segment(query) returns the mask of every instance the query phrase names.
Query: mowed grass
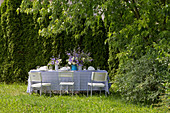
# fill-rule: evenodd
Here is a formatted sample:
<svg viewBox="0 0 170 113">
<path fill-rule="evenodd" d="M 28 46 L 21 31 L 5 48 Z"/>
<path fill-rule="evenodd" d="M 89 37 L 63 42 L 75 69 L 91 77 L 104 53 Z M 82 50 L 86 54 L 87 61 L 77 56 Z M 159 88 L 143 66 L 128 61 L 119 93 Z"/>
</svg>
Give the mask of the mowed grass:
<svg viewBox="0 0 170 113">
<path fill-rule="evenodd" d="M 40 112 L 44 113 L 44 112 L 48 113 L 52 112 L 57 113 L 158 113 L 158 112 L 162 113 L 166 113 L 168 111 L 161 109 L 163 110 L 159 110 L 155 108 L 132 104 L 133 103 L 128 103 L 124 101 L 118 96 L 116 96 L 112 94 L 107 97 L 105 97 L 103 93 L 101 96 L 96 94 L 91 97 L 86 97 L 86 94 L 82 94 L 74 95 L 73 97 L 70 95 L 65 95 L 61 96 L 54 94 L 53 94 L 51 98 L 47 95 L 43 94 L 41 97 L 37 94 L 30 95 L 26 93 L 27 85 L 15 84 L 9 85 L 2 83 L 0 83 L 0 113 L 31 113 Z"/>
</svg>

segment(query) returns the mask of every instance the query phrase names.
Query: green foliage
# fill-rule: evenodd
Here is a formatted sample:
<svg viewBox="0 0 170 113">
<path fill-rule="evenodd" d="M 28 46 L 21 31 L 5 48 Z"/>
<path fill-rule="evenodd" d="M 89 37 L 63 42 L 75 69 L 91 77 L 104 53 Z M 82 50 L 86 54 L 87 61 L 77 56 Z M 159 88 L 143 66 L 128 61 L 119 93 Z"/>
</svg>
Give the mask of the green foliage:
<svg viewBox="0 0 170 113">
<path fill-rule="evenodd" d="M 24 73 L 22 73 L 22 71 L 21 66 L 24 65 L 24 58 L 19 56 L 23 56 L 22 51 L 23 47 L 22 46 L 22 41 L 23 41 L 21 37 L 20 31 L 21 25 L 19 24 L 20 22 L 20 16 L 17 16 L 16 12 L 16 8 L 18 7 L 21 2 L 21 0 L 7 0 L 6 3 L 7 8 L 5 13 L 7 14 L 6 23 L 6 38 L 5 36 L 7 48 L 6 50 L 7 54 L 7 57 L 3 63 L 3 68 L 2 70 L 4 71 L 2 75 L 2 76 L 6 78 L 6 81 L 10 81 L 10 78 L 12 78 L 12 80 L 16 80 L 20 81 L 23 77 Z M 13 76 L 14 75 L 16 76 Z"/>
<path fill-rule="evenodd" d="M 47 51 L 49 51 L 51 47 L 50 45 L 50 41 L 43 38 L 38 35 L 38 31 L 40 27 L 45 26 L 48 22 L 48 18 L 46 23 L 45 21 L 44 24 L 39 25 L 36 19 L 37 19 L 36 15 L 29 14 L 25 14 L 18 12 L 16 12 L 16 10 L 19 6 L 21 2 L 22 1 L 12 1 L 8 0 L 10 1 L 4 1 L 2 5 L 1 12 L 2 13 L 1 20 L 2 31 L 3 35 L 0 41 L 2 42 L 0 46 L 2 58 L 0 66 L 0 77 L 0 81 L 4 81 L 8 83 L 11 82 L 18 82 L 16 81 L 22 82 L 27 80 L 28 78 L 28 71 L 33 68 L 34 68 L 38 65 L 46 65 L 47 62 L 50 55 L 47 54 Z M 30 6 L 31 8 L 31 3 Z"/>
<path fill-rule="evenodd" d="M 169 30 L 168 10 L 169 5 L 166 0 L 160 1 L 154 1 L 138 0 L 136 1 L 132 0 L 129 3 L 129 0 L 121 1 L 117 1 L 109 0 L 106 4 L 106 8 L 110 10 L 107 13 L 105 22 L 106 24 L 110 23 L 108 37 L 107 41 L 109 44 L 109 69 L 111 69 L 111 74 L 115 74 L 114 81 L 114 86 L 116 90 L 121 92 L 122 96 L 127 100 L 128 100 L 150 104 L 153 103 L 158 102 L 160 95 L 168 89 L 162 86 L 162 83 L 169 83 L 169 76 L 168 65 L 170 54 L 169 55 L 170 50 L 169 35 L 170 37 Z M 111 3 L 116 5 L 109 6 Z M 121 9 L 117 9 L 118 6 Z"/>
<path fill-rule="evenodd" d="M 93 97 L 87 97 L 82 94 L 75 95 L 72 97 L 73 96 L 62 95 L 64 96 L 59 96 L 55 94 L 50 98 L 49 96 L 42 95 L 41 97 L 37 94 L 30 95 L 26 93 L 26 90 L 27 86 L 23 84 L 15 84 L 9 85 L 1 83 L 0 86 L 0 112 L 6 113 L 7 112 L 58 112 L 62 112 L 67 113 L 65 112 L 78 113 L 82 112 L 99 113 L 104 113 L 109 112 L 107 113 L 116 112 L 129 112 L 142 113 L 146 112 L 153 113 L 164 113 L 168 111 L 164 109 L 162 109 L 158 110 L 154 108 L 151 107 L 153 106 L 145 107 L 147 106 L 136 105 L 122 101 L 120 97 L 116 95 L 108 95 L 108 97 L 105 97 L 104 94 L 101 96 L 97 95 L 93 95 Z"/>
<path fill-rule="evenodd" d="M 39 1 L 34 1 L 33 4 L 32 8 L 30 8 L 30 2 L 27 0 L 23 0 L 21 5 L 18 9 L 18 11 L 28 13 L 26 14 L 31 14 L 36 15 L 35 21 L 37 21 L 40 27 L 38 28 L 39 30 L 40 38 L 42 35 L 43 39 L 43 45 L 47 47 L 51 46 L 51 48 L 47 49 L 48 48 L 43 48 L 44 52 L 45 52 L 43 56 L 46 56 L 45 58 L 49 59 L 50 57 L 48 55 L 52 56 L 56 56 L 60 55 L 63 60 L 64 61 L 62 65 L 66 64 L 65 59 L 66 61 L 67 57 L 65 53 L 67 51 L 71 51 L 79 46 L 80 46 L 80 48 L 86 52 L 90 52 L 91 53 L 94 60 L 91 64 L 86 64 L 88 65 L 92 65 L 95 67 L 99 66 L 103 69 L 108 69 L 108 65 L 104 65 L 107 64 L 108 54 L 108 49 L 107 45 L 104 45 L 104 42 L 107 37 L 106 36 L 105 29 L 103 21 L 101 20 L 101 16 L 97 16 L 95 17 L 93 16 L 92 7 L 94 6 L 87 6 L 91 3 L 82 1 L 82 3 L 80 3 L 76 1 L 72 1 L 72 4 L 68 4 L 67 1 L 63 0 L 55 0 L 51 3 L 44 1 L 42 3 Z M 86 8 L 88 10 L 81 10 L 82 8 Z M 89 17 L 93 17 L 93 22 L 92 19 L 92 18 Z M 93 3 L 96 5 L 98 4 Z M 63 4 L 60 3 L 63 2 Z"/>
<path fill-rule="evenodd" d="M 170 83 L 168 82 L 162 84 L 165 88 L 166 89 L 164 93 L 163 93 L 161 97 L 160 95 L 160 100 L 161 100 L 158 104 L 154 104 L 154 106 L 158 107 L 158 109 L 167 109 L 167 111 L 170 107 L 169 108 L 170 103 L 169 99 L 170 101 Z"/>
<path fill-rule="evenodd" d="M 0 75 L 1 81 L 11 82 L 22 81 L 26 81 L 28 76 L 27 72 L 38 65 L 47 65 L 48 62 L 51 56 L 56 56 L 60 55 L 63 60 L 63 67 L 66 63 L 66 51 L 71 51 L 79 46 L 83 50 L 86 52 L 90 52 L 94 60 L 91 64 L 86 64 L 86 66 L 92 65 L 95 67 L 101 66 L 101 69 L 108 69 L 107 61 L 108 57 L 108 49 L 107 45 L 104 45 L 104 42 L 107 37 L 105 32 L 104 24 L 100 16 L 95 16 L 94 23 L 90 17 L 94 14 L 89 12 L 92 10 L 91 5 L 88 9 L 89 2 L 87 3 L 83 1 L 87 10 L 80 13 L 77 11 L 77 7 L 82 8 L 81 3 L 75 1 L 72 5 L 66 4 L 66 0 L 55 0 L 51 3 L 47 0 L 37 0 L 33 2 L 29 0 L 23 0 L 17 1 L 5 0 L 2 6 L 1 11 L 2 15 L 1 18 L 1 22 L 3 37 L 0 42 L 2 42 L 0 46 L 2 51 L 1 53 L 2 57 L 0 67 Z M 88 18 L 82 13 L 88 13 Z M 91 22 L 93 24 L 87 24 Z M 60 3 L 63 2 L 63 4 Z"/>
<path fill-rule="evenodd" d="M 136 60 L 130 60 L 122 65 L 119 70 L 116 77 L 115 78 L 116 84 L 117 82 L 118 89 L 121 93 L 125 99 L 130 100 L 136 102 L 142 102 L 148 104 L 154 103 L 158 101 L 159 99 L 159 97 L 164 91 L 162 83 L 166 81 L 164 80 L 167 80 L 169 76 L 169 73 L 167 73 L 168 66 L 166 62 L 160 63 L 159 61 L 155 60 L 154 56 L 152 56 L 149 54 L 146 55 L 141 57 L 140 59 Z"/>
<path fill-rule="evenodd" d="M 7 16 L 6 11 L 6 0 L 1 4 L 1 23 L 0 28 L 1 26 L 0 33 L 1 31 L 0 46 L 0 52 L 1 50 L 0 55 L 0 77 L 2 80 L 2 76 L 3 72 L 2 73 L 3 69 L 3 63 L 5 59 L 7 56 L 6 49 L 7 51 L 7 42 L 6 37 L 7 39 L 6 32 L 6 25 L 7 21 L 6 23 Z"/>
<path fill-rule="evenodd" d="M 1 49 L 0 58 L 0 64 L 1 64 L 2 64 L 3 60 L 3 53 L 4 53 L 2 48 L 3 48 L 4 41 L 3 38 L 0 38 L 0 51 Z M 2 33 L 1 23 L 0 24 L 0 37 L 3 37 L 3 31 Z M 0 71 L 0 79 L 1 77 L 2 72 Z M 0 13 L 0 18 L 1 16 L 1 11 Z M 0 65 L 0 69 L 1 71 L 1 65 Z M 1 6 L 0 8 L 1 10 Z M 0 20 L 1 21 L 1 17 Z"/>
<path fill-rule="evenodd" d="M 141 102 L 149 104 L 159 101 L 161 96 L 166 92 L 167 88 L 161 84 L 169 83 L 169 72 L 170 42 L 169 35 L 170 37 L 169 26 L 170 23 L 169 18 L 169 4 L 168 0 L 102 0 L 70 0 L 70 3 L 66 0 L 53 0 L 51 3 L 47 0 L 34 0 L 34 2 L 27 0 L 18 1 L 14 0 L 5 0 L 1 7 L 1 28 L 3 37 L 0 41 L 0 50 L 2 50 L 0 62 L 0 76 L 2 81 L 9 81 L 9 77 L 12 77 L 12 80 L 21 80 L 25 81 L 27 78 L 27 73 L 31 68 L 35 68 L 36 65 L 46 65 L 52 56 L 57 57 L 60 53 L 63 63 L 63 67 L 66 63 L 65 61 L 67 58 L 65 51 L 71 51 L 79 46 L 83 51 L 91 53 L 91 57 L 95 60 L 90 64 L 86 64 L 87 66 L 91 65 L 95 67 L 101 66 L 100 67 L 109 71 L 110 78 L 114 83 L 115 91 L 119 91 L 125 99 L 137 102 Z"/>
</svg>

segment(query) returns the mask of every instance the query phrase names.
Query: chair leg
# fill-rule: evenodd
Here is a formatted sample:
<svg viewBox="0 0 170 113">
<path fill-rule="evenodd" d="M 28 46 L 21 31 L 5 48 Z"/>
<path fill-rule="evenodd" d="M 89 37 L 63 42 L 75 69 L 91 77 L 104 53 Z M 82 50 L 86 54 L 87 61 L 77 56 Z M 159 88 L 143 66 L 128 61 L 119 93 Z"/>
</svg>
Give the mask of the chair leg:
<svg viewBox="0 0 170 113">
<path fill-rule="evenodd" d="M 45 90 L 45 95 L 47 95 L 47 86 Z"/>
<path fill-rule="evenodd" d="M 107 98 L 106 86 L 105 87 L 105 95 Z"/>
<path fill-rule="evenodd" d="M 73 87 L 72 85 L 72 97 L 73 95 L 74 85 Z"/>
<path fill-rule="evenodd" d="M 87 91 L 87 98 L 88 96 L 88 92 L 89 86 L 88 84 Z"/>
<path fill-rule="evenodd" d="M 69 86 L 68 85 L 66 90 L 68 95 L 69 91 Z"/>
<path fill-rule="evenodd" d="M 92 87 L 91 85 L 91 97 L 92 95 L 93 85 Z"/>
<path fill-rule="evenodd" d="M 31 85 L 30 87 L 30 96 L 32 92 L 31 89 Z M 32 89 L 33 91 L 33 88 Z"/>
<path fill-rule="evenodd" d="M 30 96 L 32 92 L 31 89 L 31 85 L 30 88 L 30 94 L 29 92 Z M 33 88 L 32 89 L 33 91 Z"/>
<path fill-rule="evenodd" d="M 40 97 L 42 93 L 42 87 L 40 90 Z"/>
<path fill-rule="evenodd" d="M 100 89 L 100 97 L 101 95 L 101 87 Z"/>
<path fill-rule="evenodd" d="M 50 87 L 50 98 L 51 96 L 51 85 Z"/>
<path fill-rule="evenodd" d="M 105 95 L 107 98 L 107 92 L 105 90 Z"/>
<path fill-rule="evenodd" d="M 29 95 L 33 94 L 32 93 L 31 89 Z"/>
<path fill-rule="evenodd" d="M 107 98 L 106 86 L 105 88 L 105 95 Z"/>
<path fill-rule="evenodd" d="M 61 89 L 62 85 L 60 85 L 60 97 L 61 95 Z"/>
</svg>

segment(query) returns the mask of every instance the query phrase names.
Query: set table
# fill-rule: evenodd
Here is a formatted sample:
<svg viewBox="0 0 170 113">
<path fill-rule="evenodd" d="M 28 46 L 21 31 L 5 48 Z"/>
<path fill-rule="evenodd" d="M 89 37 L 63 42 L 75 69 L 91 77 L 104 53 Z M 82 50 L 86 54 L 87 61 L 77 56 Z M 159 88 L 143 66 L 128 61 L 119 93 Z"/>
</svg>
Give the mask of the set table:
<svg viewBox="0 0 170 113">
<path fill-rule="evenodd" d="M 88 82 L 91 82 L 91 78 L 92 72 L 108 72 L 104 70 L 82 70 L 80 71 L 74 71 L 74 91 L 87 91 L 88 85 L 87 86 Z M 30 72 L 41 72 L 42 78 L 42 82 L 52 83 L 51 84 L 51 90 L 54 91 L 59 91 L 60 89 L 59 82 L 59 78 L 58 76 L 60 71 L 61 73 L 61 70 L 56 71 L 54 70 L 41 71 L 39 70 L 30 70 Z M 32 91 L 31 86 L 30 88 L 31 83 L 30 82 L 30 78 L 28 78 L 28 82 L 27 93 L 31 93 L 29 92 Z M 106 82 L 106 86 L 105 89 L 103 88 L 102 90 L 105 90 L 108 94 L 109 92 L 108 83 L 108 79 Z M 93 88 L 93 90 L 98 91 L 96 90 L 100 90 L 100 88 L 96 87 Z"/>
</svg>

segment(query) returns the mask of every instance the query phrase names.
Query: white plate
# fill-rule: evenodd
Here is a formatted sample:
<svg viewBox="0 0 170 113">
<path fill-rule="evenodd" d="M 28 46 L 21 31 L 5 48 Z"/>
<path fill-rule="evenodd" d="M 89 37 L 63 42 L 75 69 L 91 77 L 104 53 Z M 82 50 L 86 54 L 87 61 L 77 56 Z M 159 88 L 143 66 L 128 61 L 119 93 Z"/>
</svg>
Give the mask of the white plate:
<svg viewBox="0 0 170 113">
<path fill-rule="evenodd" d="M 95 70 L 95 68 L 91 66 L 90 67 L 89 65 L 88 70 Z"/>
</svg>

